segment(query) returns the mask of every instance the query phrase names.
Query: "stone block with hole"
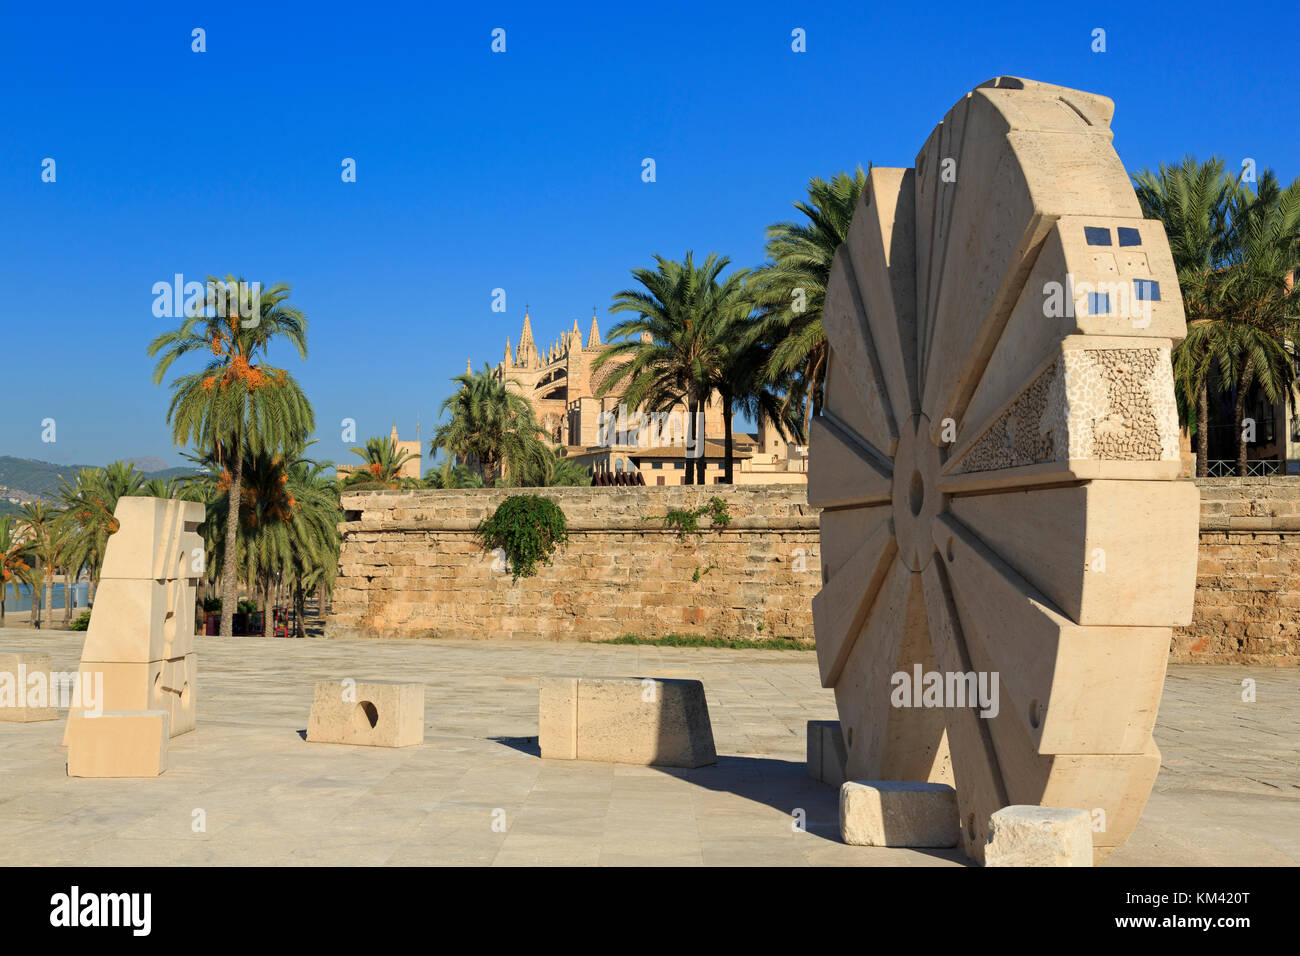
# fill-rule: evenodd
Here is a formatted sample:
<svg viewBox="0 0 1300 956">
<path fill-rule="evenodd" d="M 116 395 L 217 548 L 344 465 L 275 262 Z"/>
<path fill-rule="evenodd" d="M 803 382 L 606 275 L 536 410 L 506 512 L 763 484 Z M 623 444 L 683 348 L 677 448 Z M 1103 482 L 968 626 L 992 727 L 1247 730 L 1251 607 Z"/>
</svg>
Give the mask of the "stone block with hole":
<svg viewBox="0 0 1300 956">
<path fill-rule="evenodd" d="M 50 683 L 50 658 L 49 654 L 8 651 L 0 651 L 0 722 L 32 722 L 52 720 L 57 717 L 55 708 L 57 691 Z"/>
<path fill-rule="evenodd" d="M 956 847 L 959 841 L 959 813 L 955 790 L 946 784 L 906 781 L 847 781 L 841 786 L 839 811 L 841 835 L 847 845 L 928 848 Z"/>
<path fill-rule="evenodd" d="M 700 681 L 676 679 L 555 677 L 541 679 L 539 698 L 539 742 L 542 758 L 581 760 L 694 768 L 716 763 L 717 758 L 703 685 Z"/>
<path fill-rule="evenodd" d="M 167 743 L 170 735 L 168 714 L 161 710 L 107 711 L 100 714 L 79 713 L 69 716 L 67 734 L 68 751 L 67 772 L 70 777 L 153 777 L 162 774 L 166 768 Z"/>
<path fill-rule="evenodd" d="M 988 842 L 984 850 L 984 864 L 989 867 L 1091 867 L 1094 861 L 1091 817 L 1087 810 L 1029 805 L 1012 805 L 994 812 L 990 817 Z"/>
<path fill-rule="evenodd" d="M 345 680 L 317 681 L 307 729 L 307 741 L 312 742 L 387 747 L 403 747 L 421 744 L 424 739 L 424 684 L 383 681 L 357 681 Z"/>
<path fill-rule="evenodd" d="M 178 659 L 141 662 L 82 662 L 77 674 L 70 717 L 89 709 L 108 711 L 160 710 L 169 713 L 169 735 L 174 737 L 196 729 L 197 655 L 192 653 Z M 68 731 L 64 731 L 64 746 L 68 745 Z"/>
<path fill-rule="evenodd" d="M 845 769 L 847 753 L 839 720 L 809 720 L 807 724 L 807 772 L 809 776 L 822 782 L 838 788 L 846 781 Z"/>
</svg>

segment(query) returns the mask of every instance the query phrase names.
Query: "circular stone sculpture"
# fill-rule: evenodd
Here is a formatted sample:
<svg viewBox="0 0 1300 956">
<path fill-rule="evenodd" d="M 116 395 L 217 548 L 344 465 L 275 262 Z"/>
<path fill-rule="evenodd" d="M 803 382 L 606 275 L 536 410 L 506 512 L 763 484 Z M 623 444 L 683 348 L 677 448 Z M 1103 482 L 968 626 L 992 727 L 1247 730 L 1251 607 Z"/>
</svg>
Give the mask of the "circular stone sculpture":
<svg viewBox="0 0 1300 956">
<path fill-rule="evenodd" d="M 1091 814 L 1097 862 L 1132 833 L 1154 781 L 1161 757 L 1151 738 L 1173 626 L 1191 623 L 1198 528 L 1198 489 L 1183 479 L 1170 350 L 1186 333 L 1180 292 L 1162 223 L 1143 219 L 1130 180 L 1111 143 L 1112 102 L 1101 96 L 1003 76 L 967 93 L 932 133 L 911 169 L 872 168 L 846 240 L 834 259 L 822 317 L 829 348 L 824 407 L 812 427 L 808 500 L 821 508 L 822 589 L 813 604 L 822 685 L 834 688 L 847 752 L 846 779 L 949 782 L 957 789 L 964 852 L 982 863 L 991 813 L 1013 803 L 1078 808 Z"/>
</svg>

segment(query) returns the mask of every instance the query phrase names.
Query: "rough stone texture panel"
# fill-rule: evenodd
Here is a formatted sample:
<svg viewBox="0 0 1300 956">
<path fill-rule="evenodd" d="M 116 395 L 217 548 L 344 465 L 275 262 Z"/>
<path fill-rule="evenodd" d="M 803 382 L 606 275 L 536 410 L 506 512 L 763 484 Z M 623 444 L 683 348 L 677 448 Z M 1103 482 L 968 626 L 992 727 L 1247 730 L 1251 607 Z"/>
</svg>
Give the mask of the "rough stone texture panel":
<svg viewBox="0 0 1300 956">
<path fill-rule="evenodd" d="M 566 513 L 570 542 L 533 576 L 516 581 L 481 548 L 473 529 L 516 489 L 372 492 L 344 496 L 343 545 L 327 635 L 402 638 L 492 638 L 609 639 L 628 633 L 648 636 L 675 633 L 751 639 L 778 637 L 812 639 L 811 599 L 820 586 L 817 510 L 807 504 L 805 489 L 786 486 L 682 486 L 639 488 L 560 488 L 529 490 L 555 500 Z M 670 509 L 700 508 L 715 494 L 727 501 L 732 521 L 725 531 L 713 531 L 703 519 L 704 534 L 680 539 L 662 520 Z"/>
</svg>

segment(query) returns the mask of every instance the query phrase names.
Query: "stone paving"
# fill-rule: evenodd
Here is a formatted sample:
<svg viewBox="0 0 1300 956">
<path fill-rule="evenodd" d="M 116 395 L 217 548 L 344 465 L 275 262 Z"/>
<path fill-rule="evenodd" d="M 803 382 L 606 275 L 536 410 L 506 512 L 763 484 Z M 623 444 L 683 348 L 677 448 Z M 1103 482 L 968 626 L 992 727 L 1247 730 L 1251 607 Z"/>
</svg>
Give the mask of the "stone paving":
<svg viewBox="0 0 1300 956">
<path fill-rule="evenodd" d="M 299 641 L 199 638 L 198 731 L 172 740 L 167 774 L 152 780 L 71 779 L 66 776 L 61 721 L 23 725 L 0 722 L 0 865 L 299 864 L 846 865 L 884 866 L 961 865 L 960 852 L 852 847 L 838 842 L 837 791 L 805 776 L 805 721 L 835 717 L 833 695 L 819 685 L 811 652 L 741 651 L 564 643 Z M 1106 865 L 1293 865 L 1300 862 L 1300 670 L 1172 665 L 1155 733 L 1164 765 L 1140 825 Z M 720 759 L 714 768 L 676 770 L 539 759 L 536 742 L 539 675 L 692 677 L 704 681 Z M 421 681 L 427 685 L 425 745 L 400 750 L 309 744 L 303 739 L 315 680 L 345 677 Z M 50 652 L 55 670 L 75 670 L 83 636 L 8 628 L 0 632 L 0 648 Z M 1257 702 L 1242 703 L 1242 679 L 1255 679 Z M 792 811 L 805 810 L 807 832 L 795 832 Z"/>
</svg>

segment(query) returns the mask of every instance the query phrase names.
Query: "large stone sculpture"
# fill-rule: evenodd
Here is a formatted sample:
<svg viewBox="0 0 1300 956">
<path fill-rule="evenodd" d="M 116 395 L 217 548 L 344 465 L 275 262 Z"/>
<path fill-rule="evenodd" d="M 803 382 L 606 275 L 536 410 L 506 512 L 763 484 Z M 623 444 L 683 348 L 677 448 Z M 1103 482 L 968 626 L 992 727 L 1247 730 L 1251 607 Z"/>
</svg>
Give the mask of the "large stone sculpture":
<svg viewBox="0 0 1300 956">
<path fill-rule="evenodd" d="M 990 815 L 1004 806 L 1023 804 L 1086 809 L 1093 819 L 1097 861 L 1131 834 L 1153 784 L 1161 758 L 1151 738 L 1173 626 L 1190 623 L 1197 545 L 1197 489 L 1179 478 L 1179 439 L 1169 350 L 1186 332 L 1180 293 L 1162 224 L 1143 219 L 1130 180 L 1111 143 L 1112 102 L 1102 96 L 1001 76 L 967 94 L 933 131 L 911 169 L 874 168 L 832 269 L 822 320 L 830 347 L 825 404 L 812 433 L 808 499 L 821 508 L 822 589 L 813 605 L 822 684 L 834 688 L 847 750 L 847 779 L 949 782 L 957 789 L 964 852 L 982 862 Z M 982 675 L 993 692 L 990 707 L 961 699 Z"/>
<path fill-rule="evenodd" d="M 196 664 L 195 643 L 195 591 L 204 566 L 204 544 L 196 529 L 205 519 L 203 503 L 140 497 L 122 497 L 113 514 L 119 529 L 109 537 L 77 679 L 81 683 L 102 674 L 101 708 L 119 717 L 112 726 L 139 727 L 140 721 L 128 722 L 115 712 L 161 711 L 168 716 L 163 725 L 171 738 L 195 729 Z M 87 723 L 73 719 L 84 707 L 73 705 L 64 739 L 65 745 L 73 746 L 72 736 Z M 97 728 L 96 745 L 111 746 L 112 739 L 105 726 Z M 87 761 L 87 765 L 104 766 L 103 761 Z M 73 701 L 83 702 L 83 695 L 78 691 Z"/>
</svg>

